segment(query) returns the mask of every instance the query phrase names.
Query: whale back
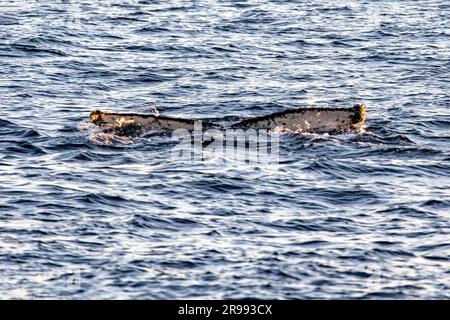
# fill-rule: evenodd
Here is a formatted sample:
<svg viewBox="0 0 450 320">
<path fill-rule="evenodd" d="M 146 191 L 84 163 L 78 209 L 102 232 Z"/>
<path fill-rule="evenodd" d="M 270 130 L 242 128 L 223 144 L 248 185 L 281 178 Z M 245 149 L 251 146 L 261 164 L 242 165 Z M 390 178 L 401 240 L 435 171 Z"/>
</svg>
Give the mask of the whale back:
<svg viewBox="0 0 450 320">
<path fill-rule="evenodd" d="M 351 108 L 306 108 L 289 110 L 268 115 L 249 119 L 231 125 L 230 129 L 259 129 L 288 131 L 303 133 L 342 133 L 359 128 L 364 123 L 366 115 L 366 108 L 362 103 Z M 149 131 L 159 131 L 183 129 L 193 131 L 200 122 L 200 120 L 194 119 L 186 119 L 147 114 L 117 113 L 105 112 L 97 110 L 91 113 L 90 117 L 92 122 L 97 125 L 104 131 L 113 131 L 117 135 L 136 136 Z M 227 128 L 214 123 L 201 121 L 201 129 L 207 129 L 212 128 L 225 129 Z"/>
<path fill-rule="evenodd" d="M 265 116 L 248 119 L 233 125 L 233 127 L 244 128 L 265 129 L 270 130 L 274 129 L 287 130 L 295 132 L 332 133 L 346 132 L 359 127 L 364 123 L 366 109 L 364 105 L 360 104 L 350 108 L 308 108 L 289 110 Z"/>
<path fill-rule="evenodd" d="M 90 117 L 92 122 L 100 127 L 104 130 L 117 130 L 119 134 L 123 131 L 130 131 L 130 129 L 139 132 L 150 131 L 158 131 L 182 129 L 191 131 L 194 130 L 195 124 L 201 120 L 194 119 L 185 119 L 172 117 L 143 114 L 134 114 L 105 112 L 97 110 L 91 113 Z M 216 125 L 208 122 L 202 121 L 202 126 L 206 128 L 216 127 Z"/>
</svg>

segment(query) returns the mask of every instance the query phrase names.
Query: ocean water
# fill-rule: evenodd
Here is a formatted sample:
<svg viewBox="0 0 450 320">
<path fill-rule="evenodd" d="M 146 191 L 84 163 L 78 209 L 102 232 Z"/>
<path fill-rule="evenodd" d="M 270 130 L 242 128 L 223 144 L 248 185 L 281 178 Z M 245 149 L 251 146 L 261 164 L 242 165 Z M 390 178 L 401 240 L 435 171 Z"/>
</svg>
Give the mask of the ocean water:
<svg viewBox="0 0 450 320">
<path fill-rule="evenodd" d="M 297 299 L 326 298 L 385 299 L 450 298 L 450 4 L 445 0 L 328 1 L 236 0 L 161 1 L 141 0 L 79 1 L 45 0 L 0 0 L 0 297 L 4 299 L 26 298 L 91 299 L 229 299 L 250 298 Z M 97 109 L 120 112 L 143 112 L 152 104 L 164 115 L 230 121 L 293 108 L 314 106 L 348 107 L 361 102 L 367 104 L 367 125 L 359 132 L 340 135 L 280 135 L 278 167 L 214 160 L 185 162 L 170 156 L 177 141 L 170 136 L 154 135 L 132 139 L 103 136 L 87 121 L 91 111 Z"/>
</svg>

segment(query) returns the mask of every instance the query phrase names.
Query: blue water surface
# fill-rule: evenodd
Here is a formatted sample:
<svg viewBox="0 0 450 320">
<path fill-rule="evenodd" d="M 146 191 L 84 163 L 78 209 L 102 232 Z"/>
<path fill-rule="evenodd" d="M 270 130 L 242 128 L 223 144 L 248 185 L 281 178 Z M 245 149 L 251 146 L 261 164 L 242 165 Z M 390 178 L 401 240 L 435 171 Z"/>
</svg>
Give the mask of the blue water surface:
<svg viewBox="0 0 450 320">
<path fill-rule="evenodd" d="M 450 298 L 450 4 L 443 0 L 326 1 L 240 0 L 112 0 L 106 1 L 0 0 L 0 298 L 119 299 L 237 299 L 241 298 L 276 299 L 344 298 L 377 299 Z M 367 104 L 367 126 L 362 132 L 340 135 L 281 135 L 278 168 L 212 160 L 201 162 L 180 161 L 170 156 L 175 142 L 171 137 L 154 135 L 132 140 L 92 138 L 99 134 L 86 120 L 93 109 L 123 112 L 142 112 L 142 104 L 152 103 L 162 114 L 225 121 L 307 106 L 348 107 L 360 102 Z"/>
</svg>

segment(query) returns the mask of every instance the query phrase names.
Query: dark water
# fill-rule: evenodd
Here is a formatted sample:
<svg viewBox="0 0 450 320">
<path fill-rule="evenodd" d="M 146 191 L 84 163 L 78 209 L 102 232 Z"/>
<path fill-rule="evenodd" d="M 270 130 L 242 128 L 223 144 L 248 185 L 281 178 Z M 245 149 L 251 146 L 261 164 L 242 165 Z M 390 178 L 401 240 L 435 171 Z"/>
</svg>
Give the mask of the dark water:
<svg viewBox="0 0 450 320">
<path fill-rule="evenodd" d="M 450 7 L 447 1 L 274 1 L 131 1 L 0 1 L 0 293 L 2 298 L 362 298 L 450 298 Z M 368 105 L 367 128 L 360 133 L 337 136 L 281 136 L 277 170 L 262 166 L 174 161 L 169 157 L 174 143 L 170 138 L 156 136 L 124 142 L 95 143 L 92 138 L 96 131 L 84 122 L 93 109 L 131 112 L 151 101 L 162 113 L 176 116 L 225 119 L 254 116 L 301 106 L 350 106 L 361 101 Z"/>
</svg>

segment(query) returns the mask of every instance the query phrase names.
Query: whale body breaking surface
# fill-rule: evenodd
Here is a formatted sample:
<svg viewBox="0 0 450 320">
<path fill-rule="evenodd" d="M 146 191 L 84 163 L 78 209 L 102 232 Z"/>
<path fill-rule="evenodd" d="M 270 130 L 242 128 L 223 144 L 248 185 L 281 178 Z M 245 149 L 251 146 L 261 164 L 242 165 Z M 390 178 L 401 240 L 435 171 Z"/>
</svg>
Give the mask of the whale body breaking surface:
<svg viewBox="0 0 450 320">
<path fill-rule="evenodd" d="M 225 125 L 212 122 L 204 121 L 200 119 L 189 119 L 179 118 L 150 114 L 126 113 L 120 113 L 106 112 L 98 110 L 91 112 L 90 117 L 91 121 L 101 129 L 106 132 L 113 132 L 118 135 L 129 136 L 138 136 L 147 132 L 164 131 L 170 131 L 181 129 L 192 131 L 196 128 L 196 123 L 201 122 L 202 129 L 258 129 L 287 131 L 299 133 L 320 133 L 339 134 L 349 132 L 353 130 L 358 129 L 364 124 L 366 117 L 366 107 L 362 104 L 358 104 L 350 108 L 309 108 L 293 109 L 258 117 L 251 118 L 229 125 Z"/>
</svg>

